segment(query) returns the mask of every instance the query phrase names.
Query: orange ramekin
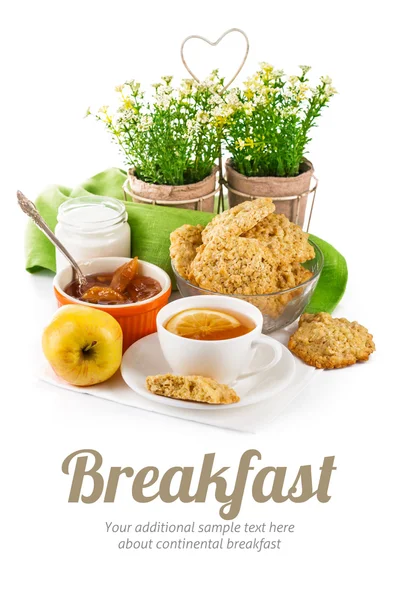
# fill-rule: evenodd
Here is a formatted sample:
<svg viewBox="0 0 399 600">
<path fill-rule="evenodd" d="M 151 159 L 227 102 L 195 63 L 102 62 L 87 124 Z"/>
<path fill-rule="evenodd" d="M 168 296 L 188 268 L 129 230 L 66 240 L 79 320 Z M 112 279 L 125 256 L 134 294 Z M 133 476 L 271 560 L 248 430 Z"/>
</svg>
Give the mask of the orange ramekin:
<svg viewBox="0 0 399 600">
<path fill-rule="evenodd" d="M 171 291 L 171 281 L 169 275 L 162 269 L 148 262 L 139 260 L 139 267 L 138 271 L 140 275 L 152 277 L 160 283 L 162 288 L 160 293 L 150 299 L 132 304 L 103 306 L 82 301 L 68 295 L 63 291 L 72 280 L 72 267 L 67 267 L 59 272 L 54 279 L 54 291 L 59 307 L 64 305 L 73 304 L 92 307 L 112 315 L 120 324 L 123 334 L 123 352 L 136 341 L 156 331 L 156 317 L 160 309 L 167 304 Z M 132 259 L 119 257 L 94 258 L 78 264 L 85 275 L 114 272 L 117 268 Z"/>
</svg>

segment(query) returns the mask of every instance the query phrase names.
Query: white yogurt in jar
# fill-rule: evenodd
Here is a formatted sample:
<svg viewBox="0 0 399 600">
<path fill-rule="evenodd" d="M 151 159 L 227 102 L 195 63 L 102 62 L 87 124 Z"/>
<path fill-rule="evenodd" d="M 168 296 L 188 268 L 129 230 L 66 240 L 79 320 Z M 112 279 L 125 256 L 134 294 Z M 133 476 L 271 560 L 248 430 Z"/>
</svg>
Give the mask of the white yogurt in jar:
<svg viewBox="0 0 399 600">
<path fill-rule="evenodd" d="M 58 209 L 58 222 L 55 229 L 55 234 L 71 254 L 78 262 L 97 257 L 131 257 L 131 234 L 130 227 L 127 221 L 127 213 L 123 203 L 113 198 L 84 196 L 86 197 L 72 198 L 64 202 Z M 57 273 L 70 264 L 57 249 L 56 254 L 56 263 Z"/>
</svg>

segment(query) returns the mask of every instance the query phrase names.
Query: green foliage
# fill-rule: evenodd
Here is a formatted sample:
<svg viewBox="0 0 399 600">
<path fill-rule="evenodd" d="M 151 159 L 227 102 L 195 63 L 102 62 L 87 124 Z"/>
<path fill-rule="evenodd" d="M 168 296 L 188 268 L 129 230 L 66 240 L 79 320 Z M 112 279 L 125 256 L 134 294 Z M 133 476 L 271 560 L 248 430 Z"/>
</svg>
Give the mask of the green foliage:
<svg viewBox="0 0 399 600">
<path fill-rule="evenodd" d="M 183 185 L 197 182 L 209 175 L 219 154 L 221 131 L 212 116 L 212 111 L 223 102 L 223 82 L 215 71 L 205 81 L 198 85 L 193 79 L 185 79 L 178 88 L 171 87 L 172 77 L 163 77 L 161 83 L 154 84 L 155 92 L 151 101 L 146 100 L 139 84 L 132 80 L 116 88 L 119 95 L 119 105 L 115 115 L 111 115 L 108 106 L 102 107 L 96 116 L 105 124 L 124 154 L 127 166 L 135 166 L 137 178 L 155 184 Z"/>
<path fill-rule="evenodd" d="M 310 133 L 322 111 L 336 92 L 329 77 L 322 77 L 315 88 L 311 88 L 307 76 L 310 67 L 302 66 L 300 75 L 287 77 L 267 63 L 261 63 L 259 70 L 244 83 L 243 89 L 237 88 L 227 92 L 223 88 L 223 81 L 216 70 L 201 83 L 186 78 L 177 89 L 172 86 L 172 77 L 163 77 L 161 83 L 154 84 L 155 91 L 151 100 L 146 100 L 139 83 L 133 80 L 117 87 L 119 102 L 116 112 L 112 115 L 108 106 L 103 106 L 95 116 L 104 123 L 123 153 L 127 166 L 134 166 L 138 178 L 152 184 L 180 185 L 198 182 L 210 175 L 222 145 L 231 155 L 234 168 L 243 175 L 256 177 L 265 176 L 292 177 L 298 175 L 303 157 L 310 139 Z"/>
<path fill-rule="evenodd" d="M 252 177 L 269 176 L 291 177 L 298 175 L 303 156 L 310 138 L 309 134 L 323 108 L 328 105 L 330 99 L 336 92 L 329 77 L 322 77 L 316 88 L 310 88 L 307 76 L 310 67 L 302 66 L 300 75 L 287 77 L 267 63 L 261 63 L 261 68 L 245 82 L 243 90 L 235 89 L 229 93 L 228 101 L 232 109 L 225 125 L 224 134 L 226 146 L 232 157 L 234 168 L 243 175 Z"/>
</svg>

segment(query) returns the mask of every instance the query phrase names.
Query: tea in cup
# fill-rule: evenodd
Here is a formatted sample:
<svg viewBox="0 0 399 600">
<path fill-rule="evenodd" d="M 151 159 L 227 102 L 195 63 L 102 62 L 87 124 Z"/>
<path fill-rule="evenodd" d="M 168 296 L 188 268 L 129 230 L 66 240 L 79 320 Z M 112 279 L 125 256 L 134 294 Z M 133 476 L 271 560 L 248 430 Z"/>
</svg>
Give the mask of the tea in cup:
<svg viewBox="0 0 399 600">
<path fill-rule="evenodd" d="M 163 307 L 157 315 L 157 329 L 162 352 L 173 373 L 184 375 L 199 375 L 212 378 L 219 382 L 232 385 L 241 380 L 269 370 L 277 364 L 282 355 L 281 344 L 272 338 L 262 335 L 263 317 L 258 308 L 241 299 L 210 295 L 202 295 L 179 299 Z M 260 345 L 267 346 L 270 351 L 264 365 L 253 371 L 247 372 L 256 351 Z"/>
</svg>

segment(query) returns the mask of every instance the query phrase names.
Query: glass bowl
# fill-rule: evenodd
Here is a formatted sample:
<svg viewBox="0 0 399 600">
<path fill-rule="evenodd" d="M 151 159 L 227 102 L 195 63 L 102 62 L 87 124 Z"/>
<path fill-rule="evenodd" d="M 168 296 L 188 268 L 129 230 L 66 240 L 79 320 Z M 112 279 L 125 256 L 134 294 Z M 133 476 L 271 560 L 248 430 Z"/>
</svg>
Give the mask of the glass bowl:
<svg viewBox="0 0 399 600">
<path fill-rule="evenodd" d="M 269 333 L 285 327 L 294 322 L 304 311 L 311 298 L 316 287 L 323 267 L 324 261 L 322 252 L 318 246 L 313 241 L 309 240 L 315 251 L 315 257 L 303 265 L 313 274 L 311 278 L 298 286 L 281 291 L 259 295 L 245 295 L 225 294 L 228 296 L 239 298 L 247 301 L 260 309 L 263 315 L 263 333 Z M 184 279 L 177 273 L 172 260 L 172 268 L 180 294 L 184 297 L 198 295 L 225 295 L 218 292 L 214 292 L 197 286 Z"/>
</svg>

